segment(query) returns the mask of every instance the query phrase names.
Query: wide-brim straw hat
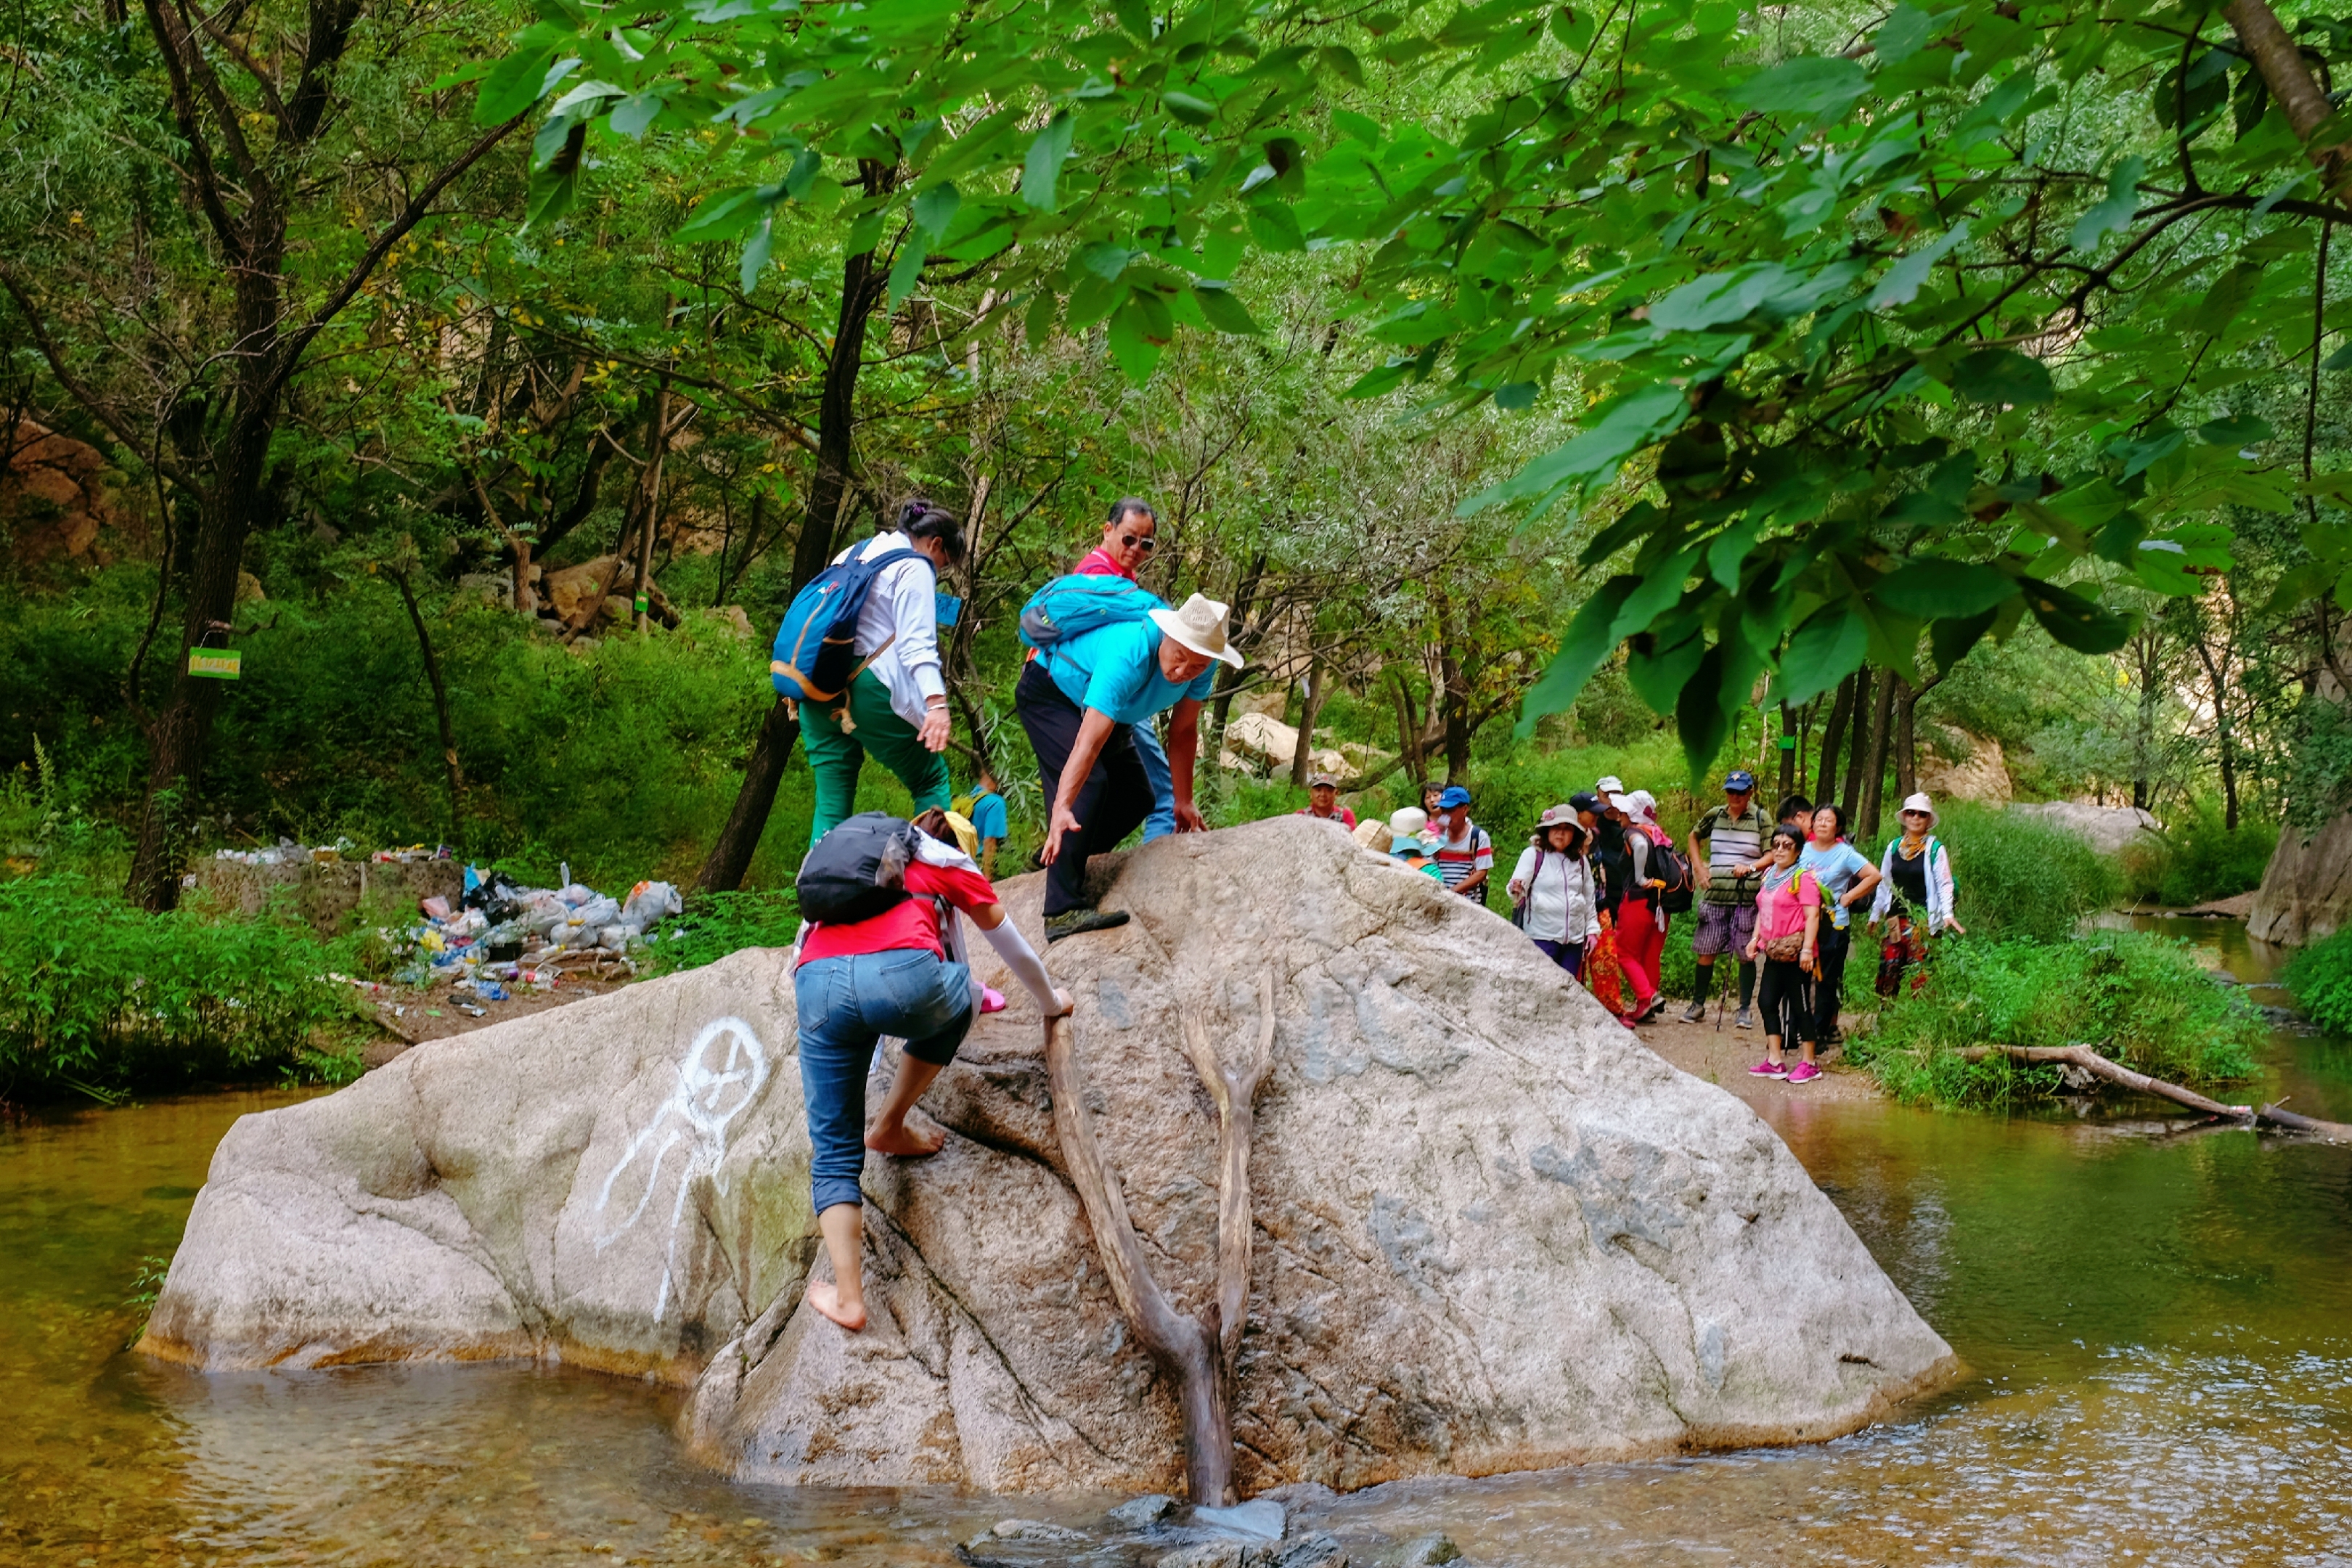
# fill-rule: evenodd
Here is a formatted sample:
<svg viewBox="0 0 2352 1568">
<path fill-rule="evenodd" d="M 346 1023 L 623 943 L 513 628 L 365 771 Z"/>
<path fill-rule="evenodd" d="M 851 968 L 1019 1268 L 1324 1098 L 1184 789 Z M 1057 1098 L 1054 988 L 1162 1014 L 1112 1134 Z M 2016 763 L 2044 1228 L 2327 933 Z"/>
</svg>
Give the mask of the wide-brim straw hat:
<svg viewBox="0 0 2352 1568">
<path fill-rule="evenodd" d="M 1230 606 L 1195 593 L 1177 610 L 1153 609 L 1148 614 L 1162 633 L 1193 652 L 1228 663 L 1237 668 L 1244 667 L 1244 658 L 1229 644 Z"/>
<path fill-rule="evenodd" d="M 1913 794 L 1905 799 L 1900 809 L 1905 812 L 1921 812 L 1928 816 L 1931 826 L 1937 820 L 1937 815 L 1928 794 L 1923 792 Z"/>
</svg>

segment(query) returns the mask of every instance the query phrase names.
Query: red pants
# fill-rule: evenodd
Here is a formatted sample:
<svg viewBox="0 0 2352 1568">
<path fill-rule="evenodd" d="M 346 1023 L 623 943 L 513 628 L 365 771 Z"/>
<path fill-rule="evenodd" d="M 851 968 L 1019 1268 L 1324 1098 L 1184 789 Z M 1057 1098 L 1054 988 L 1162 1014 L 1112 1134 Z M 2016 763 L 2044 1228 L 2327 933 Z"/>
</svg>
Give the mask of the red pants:
<svg viewBox="0 0 2352 1568">
<path fill-rule="evenodd" d="M 1663 921 L 1644 900 L 1628 898 L 1619 905 L 1616 920 L 1620 963 L 1635 992 L 1635 1000 L 1645 1004 L 1657 994 L 1660 965 L 1665 935 Z"/>
</svg>

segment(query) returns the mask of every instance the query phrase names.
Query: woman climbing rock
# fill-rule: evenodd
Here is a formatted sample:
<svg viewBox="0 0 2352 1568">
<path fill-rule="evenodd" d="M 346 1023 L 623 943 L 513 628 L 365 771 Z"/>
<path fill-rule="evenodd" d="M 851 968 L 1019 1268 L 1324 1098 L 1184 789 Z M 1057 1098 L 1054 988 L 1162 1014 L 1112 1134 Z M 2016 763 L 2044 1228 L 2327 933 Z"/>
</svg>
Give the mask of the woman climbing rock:
<svg viewBox="0 0 2352 1568">
<path fill-rule="evenodd" d="M 1066 1016 L 1074 1006 L 1069 994 L 1053 985 L 1039 957 L 1008 917 L 992 887 L 954 841 L 945 814 L 934 808 L 909 824 L 880 813 L 861 814 L 838 825 L 813 847 L 799 874 L 801 906 L 811 917 L 795 954 L 794 989 L 814 1208 L 832 1268 L 832 1281 L 810 1280 L 806 1300 L 819 1313 L 853 1332 L 863 1330 L 861 1179 L 865 1152 L 920 1158 L 939 1152 L 946 1136 L 937 1126 L 910 1126 L 908 1118 L 924 1090 L 954 1057 L 979 1010 L 980 989 L 963 955 L 958 910 L 970 918 L 1048 1016 Z M 899 1073 L 871 1130 L 865 1125 L 866 1079 L 877 1042 L 886 1034 L 905 1040 Z"/>
</svg>

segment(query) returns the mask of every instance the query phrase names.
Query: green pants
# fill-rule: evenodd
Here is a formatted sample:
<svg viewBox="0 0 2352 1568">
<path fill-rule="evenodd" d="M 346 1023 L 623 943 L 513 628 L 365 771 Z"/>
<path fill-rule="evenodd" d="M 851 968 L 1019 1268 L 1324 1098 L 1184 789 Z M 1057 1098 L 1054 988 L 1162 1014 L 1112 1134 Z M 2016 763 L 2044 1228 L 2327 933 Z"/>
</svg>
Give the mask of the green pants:
<svg viewBox="0 0 2352 1568">
<path fill-rule="evenodd" d="M 950 795 L 950 768 L 944 754 L 929 752 L 920 742 L 917 731 L 892 709 L 887 685 L 870 671 L 862 671 L 853 679 L 846 700 L 853 729 L 845 735 L 834 710 L 803 704 L 802 742 L 813 772 L 814 802 L 810 844 L 855 812 L 859 773 L 869 751 L 913 794 L 913 812 L 949 805 Z"/>
</svg>

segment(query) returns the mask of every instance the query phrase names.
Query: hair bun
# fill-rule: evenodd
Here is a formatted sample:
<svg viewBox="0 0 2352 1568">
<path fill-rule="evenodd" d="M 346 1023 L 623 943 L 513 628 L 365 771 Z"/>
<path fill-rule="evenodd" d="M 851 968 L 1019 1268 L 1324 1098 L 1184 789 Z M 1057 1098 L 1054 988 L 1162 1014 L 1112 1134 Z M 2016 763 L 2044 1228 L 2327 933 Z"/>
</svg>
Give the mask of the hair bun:
<svg viewBox="0 0 2352 1568">
<path fill-rule="evenodd" d="M 900 507 L 898 521 L 898 530 L 902 531 L 920 521 L 928 514 L 936 510 L 933 504 L 928 498 L 919 496 L 908 498 Z"/>
</svg>

